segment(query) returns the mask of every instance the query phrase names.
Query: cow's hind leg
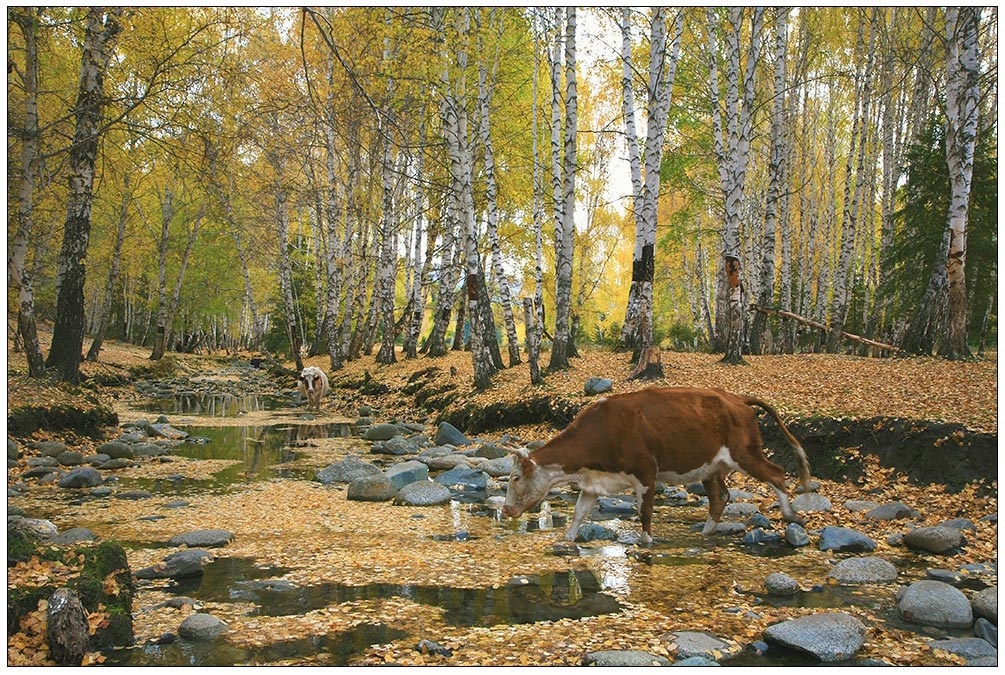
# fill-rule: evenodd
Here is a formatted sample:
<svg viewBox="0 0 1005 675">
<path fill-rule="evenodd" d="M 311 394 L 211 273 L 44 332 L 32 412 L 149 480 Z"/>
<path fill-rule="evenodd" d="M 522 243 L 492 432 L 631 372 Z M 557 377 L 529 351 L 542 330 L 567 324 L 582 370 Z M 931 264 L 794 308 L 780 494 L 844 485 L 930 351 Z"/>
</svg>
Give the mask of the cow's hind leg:
<svg viewBox="0 0 1005 675">
<path fill-rule="evenodd" d="M 766 458 L 759 443 L 752 448 L 751 456 L 753 461 L 738 461 L 739 467 L 745 473 L 770 485 L 776 494 L 784 521 L 804 525 L 806 521 L 796 514 L 790 503 L 785 487 L 785 474 L 783 469 Z"/>
<path fill-rule="evenodd" d="M 597 494 L 584 491 L 580 493 L 575 507 L 573 519 L 565 535 L 565 539 L 570 542 L 574 541 L 581 523 L 590 512 L 600 496 Z"/>
<path fill-rule="evenodd" d="M 720 519 L 724 508 L 728 500 L 728 493 L 722 473 L 717 473 L 702 482 L 704 488 L 709 502 L 709 514 L 702 532 L 703 535 L 709 535 L 714 531 Z"/>
<path fill-rule="evenodd" d="M 653 544 L 652 531 L 652 516 L 654 508 L 655 488 L 655 475 L 645 482 L 639 481 L 635 490 L 639 505 L 639 511 L 642 529 L 641 543 L 647 546 Z"/>
</svg>

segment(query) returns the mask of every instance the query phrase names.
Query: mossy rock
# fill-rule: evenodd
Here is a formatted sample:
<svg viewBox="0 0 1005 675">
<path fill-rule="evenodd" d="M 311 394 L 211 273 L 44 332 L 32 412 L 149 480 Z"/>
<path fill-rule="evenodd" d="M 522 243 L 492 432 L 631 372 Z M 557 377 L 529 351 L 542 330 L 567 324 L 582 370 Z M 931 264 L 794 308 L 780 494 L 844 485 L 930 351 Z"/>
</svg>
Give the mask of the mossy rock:
<svg viewBox="0 0 1005 675">
<path fill-rule="evenodd" d="M 106 625 L 98 628 L 92 638 L 95 648 L 101 649 L 133 644 L 132 605 L 135 590 L 125 551 L 118 543 L 107 541 L 92 545 L 80 545 L 72 547 L 34 546 L 29 554 L 23 542 L 18 542 L 24 554 L 37 555 L 43 560 L 60 561 L 81 571 L 64 585 L 77 592 L 85 609 L 89 612 L 95 612 L 101 604 L 109 615 Z M 36 587 L 8 587 L 8 636 L 17 631 L 20 618 L 36 609 L 40 600 L 47 599 L 59 588 L 55 583 Z M 105 583 L 110 576 L 114 579 L 117 594 L 108 595 Z M 8 545 L 10 553 L 11 539 L 9 535 Z"/>
</svg>

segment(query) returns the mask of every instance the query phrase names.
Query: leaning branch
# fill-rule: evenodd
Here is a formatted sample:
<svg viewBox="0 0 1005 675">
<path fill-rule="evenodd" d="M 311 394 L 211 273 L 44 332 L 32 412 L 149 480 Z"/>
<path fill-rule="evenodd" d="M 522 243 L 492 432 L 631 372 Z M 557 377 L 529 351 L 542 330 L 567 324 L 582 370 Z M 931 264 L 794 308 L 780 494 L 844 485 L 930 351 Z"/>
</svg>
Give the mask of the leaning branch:
<svg viewBox="0 0 1005 675">
<path fill-rule="evenodd" d="M 816 328 L 826 332 L 830 333 L 834 330 L 828 325 L 811 320 L 787 311 L 762 307 L 753 303 L 750 309 L 772 316 L 790 319 L 802 324 Z M 899 347 L 867 339 L 844 331 L 840 331 L 840 335 L 849 340 L 881 349 L 897 352 L 902 351 Z"/>
</svg>

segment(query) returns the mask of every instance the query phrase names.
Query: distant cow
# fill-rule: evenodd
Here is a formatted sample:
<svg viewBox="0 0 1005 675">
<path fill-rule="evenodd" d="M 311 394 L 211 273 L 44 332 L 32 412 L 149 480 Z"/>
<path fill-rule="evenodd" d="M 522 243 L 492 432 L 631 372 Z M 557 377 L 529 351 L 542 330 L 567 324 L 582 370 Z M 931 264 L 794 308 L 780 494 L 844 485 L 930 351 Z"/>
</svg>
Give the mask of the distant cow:
<svg viewBox="0 0 1005 675">
<path fill-rule="evenodd" d="M 308 404 L 308 408 L 313 408 L 320 411 L 321 400 L 327 393 L 329 389 L 329 384 L 328 379 L 324 372 L 319 368 L 315 366 L 307 366 L 301 372 L 298 379 L 298 389 L 302 396 L 306 397 Z"/>
<path fill-rule="evenodd" d="M 639 501 L 644 544 L 652 543 L 651 524 L 656 480 L 678 485 L 701 481 L 709 497 L 709 515 L 702 534 L 714 531 L 729 495 L 723 478 L 735 469 L 769 484 L 776 493 L 784 520 L 804 524 L 791 507 L 785 488 L 784 470 L 765 458 L 753 406 L 761 407 L 774 417 L 796 453 L 803 490 L 807 490 L 811 471 L 804 451 L 771 406 L 755 398 L 730 394 L 720 389 L 652 388 L 640 391 L 605 397 L 583 410 L 565 430 L 535 452 L 519 449 L 507 490 L 503 514 L 513 518 L 538 505 L 554 486 L 576 483 L 581 490 L 572 522 L 564 538 L 573 541 L 581 524 L 600 496 L 633 488 Z"/>
</svg>

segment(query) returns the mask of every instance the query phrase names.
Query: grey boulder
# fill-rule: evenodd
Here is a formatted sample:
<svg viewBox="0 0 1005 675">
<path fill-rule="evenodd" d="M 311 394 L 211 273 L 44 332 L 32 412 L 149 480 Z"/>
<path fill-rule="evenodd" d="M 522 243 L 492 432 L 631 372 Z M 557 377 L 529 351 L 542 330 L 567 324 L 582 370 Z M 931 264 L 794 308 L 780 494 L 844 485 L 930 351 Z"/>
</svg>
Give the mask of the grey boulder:
<svg viewBox="0 0 1005 675">
<path fill-rule="evenodd" d="M 664 657 L 653 655 L 639 650 L 611 650 L 586 653 L 581 664 L 587 666 L 610 667 L 642 667 L 665 666 L 670 665 L 670 661 Z"/>
<path fill-rule="evenodd" d="M 397 493 L 397 488 L 388 477 L 382 474 L 359 477 L 348 484 L 347 499 L 354 501 L 388 501 L 394 498 Z"/>
<path fill-rule="evenodd" d="M 490 476 L 495 477 L 509 476 L 513 468 L 513 455 L 508 455 L 503 457 L 492 459 L 487 459 L 477 466 L 478 469 L 485 472 Z"/>
<path fill-rule="evenodd" d="M 381 474 L 381 469 L 372 463 L 350 457 L 327 466 L 316 474 L 317 479 L 323 484 L 344 483 L 349 483 L 356 479 L 364 476 Z"/>
<path fill-rule="evenodd" d="M 208 529 L 187 532 L 171 538 L 168 543 L 172 546 L 204 547 L 208 548 L 221 547 L 233 540 L 234 534 L 226 530 L 220 529 Z"/>
<path fill-rule="evenodd" d="M 957 548 L 962 544 L 963 539 L 961 530 L 951 527 L 935 526 L 917 528 L 904 533 L 902 542 L 909 547 L 935 553 L 945 553 Z"/>
<path fill-rule="evenodd" d="M 179 636 L 191 640 L 213 640 L 228 630 L 227 624 L 212 615 L 203 613 L 197 613 L 189 616 L 183 621 L 179 627 L 178 632 Z"/>
<path fill-rule="evenodd" d="M 135 456 L 130 445 L 119 441 L 111 441 L 102 445 L 97 448 L 97 453 L 109 455 L 113 459 L 131 459 Z"/>
<path fill-rule="evenodd" d="M 387 441 L 401 434 L 400 430 L 396 425 L 385 423 L 379 423 L 369 427 L 363 435 L 364 440 L 379 441 Z"/>
<path fill-rule="evenodd" d="M 207 551 L 200 549 L 186 549 L 169 555 L 160 563 L 135 571 L 133 576 L 138 579 L 155 579 L 170 578 L 174 579 L 198 576 L 204 573 L 203 566 L 205 562 L 212 559 L 212 555 Z"/>
<path fill-rule="evenodd" d="M 613 384 L 611 379 L 596 377 L 589 377 L 584 384 L 584 393 L 588 395 L 595 395 L 611 391 Z"/>
<path fill-rule="evenodd" d="M 58 534 L 52 538 L 51 543 L 59 545 L 68 545 L 83 542 L 96 541 L 97 537 L 94 532 L 86 528 L 72 528 Z"/>
<path fill-rule="evenodd" d="M 418 481 L 427 481 L 429 474 L 428 468 L 424 463 L 414 460 L 408 461 L 394 465 L 385 470 L 384 474 L 398 490 L 411 483 Z"/>
<path fill-rule="evenodd" d="M 896 597 L 898 610 L 901 616 L 908 622 L 942 628 L 970 628 L 973 623 L 973 612 L 969 601 L 961 591 L 950 585 L 939 581 L 921 580 L 898 590 Z"/>
<path fill-rule="evenodd" d="M 897 570 L 891 563 L 884 559 L 876 557 L 865 557 L 861 558 L 850 558 L 839 561 L 827 577 L 833 579 L 839 584 L 846 585 L 879 583 L 888 583 L 896 581 L 897 575 Z"/>
<path fill-rule="evenodd" d="M 971 603 L 974 615 L 984 618 L 997 625 L 997 587 L 989 587 L 975 594 L 971 600 Z"/>
<path fill-rule="evenodd" d="M 861 621 L 845 613 L 839 612 L 828 612 L 798 618 L 769 626 L 765 631 L 766 639 L 796 650 L 808 653 L 825 662 L 843 661 L 852 658 L 865 642 L 866 628 Z"/>
<path fill-rule="evenodd" d="M 815 493 L 804 493 L 796 496 L 791 502 L 792 508 L 799 512 L 829 512 L 832 508 L 832 504 L 825 496 Z"/>
<path fill-rule="evenodd" d="M 792 596 L 798 593 L 799 589 L 799 583 L 787 574 L 775 572 L 769 575 L 765 581 L 765 587 L 769 595 L 784 596 L 782 597 Z"/>
<path fill-rule="evenodd" d="M 72 470 L 58 481 L 58 486 L 62 488 L 79 488 L 94 487 L 103 483 L 103 477 L 97 470 L 91 467 L 79 467 Z"/>
<path fill-rule="evenodd" d="M 461 432 L 455 427 L 447 422 L 441 422 L 437 430 L 434 442 L 438 445 L 453 445 L 458 447 L 468 445 L 471 441 Z"/>
<path fill-rule="evenodd" d="M 419 481 L 407 485 L 400 489 L 394 499 L 395 504 L 414 506 L 434 506 L 449 502 L 452 496 L 450 490 L 444 485 L 430 481 Z"/>
<path fill-rule="evenodd" d="M 731 658 L 741 651 L 740 645 L 723 640 L 705 632 L 687 631 L 677 631 L 669 634 L 664 639 L 669 638 L 676 647 L 676 659 L 681 660 L 696 657 L 700 657 L 710 660 L 721 660 Z"/>
<path fill-rule="evenodd" d="M 819 550 L 831 550 L 837 552 L 872 552 L 876 546 L 875 542 L 867 536 L 852 529 L 834 526 L 827 526 L 822 531 L 818 543 Z"/>
<path fill-rule="evenodd" d="M 869 510 L 864 514 L 865 518 L 873 520 L 890 520 L 910 518 L 918 515 L 911 508 L 899 502 L 894 502 L 877 506 Z"/>
<path fill-rule="evenodd" d="M 997 650 L 991 644 L 984 640 L 976 637 L 962 638 L 939 640 L 930 642 L 929 645 L 933 650 L 938 649 L 961 656 L 966 659 L 968 666 L 972 660 L 990 657 L 997 658 Z"/>
</svg>

